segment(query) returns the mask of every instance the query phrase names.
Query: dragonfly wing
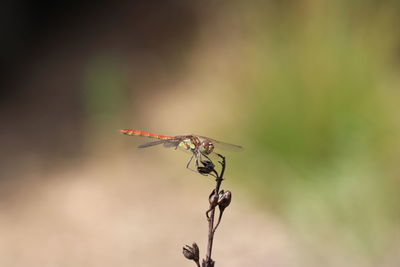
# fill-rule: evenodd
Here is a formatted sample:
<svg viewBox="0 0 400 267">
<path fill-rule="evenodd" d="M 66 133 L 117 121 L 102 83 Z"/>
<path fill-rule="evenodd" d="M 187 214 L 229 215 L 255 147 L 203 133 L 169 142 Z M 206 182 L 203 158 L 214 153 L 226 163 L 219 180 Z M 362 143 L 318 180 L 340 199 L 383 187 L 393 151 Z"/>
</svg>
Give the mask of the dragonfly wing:
<svg viewBox="0 0 400 267">
<path fill-rule="evenodd" d="M 228 151 L 239 152 L 244 150 L 242 146 L 231 144 L 223 142 L 207 137 L 203 136 L 199 136 L 200 138 L 205 139 L 212 141 L 215 146 L 219 149 L 225 150 Z"/>
<path fill-rule="evenodd" d="M 141 145 L 138 146 L 138 148 L 145 148 L 153 146 L 158 145 L 165 143 L 165 141 L 163 140 L 160 140 L 156 141 L 145 143 Z"/>
<path fill-rule="evenodd" d="M 146 143 L 138 146 L 138 148 L 145 148 L 158 145 L 163 144 L 163 146 L 167 148 L 176 147 L 178 146 L 180 141 L 179 140 L 175 140 L 171 139 L 173 140 L 159 140 Z"/>
<path fill-rule="evenodd" d="M 174 147 L 174 148 L 178 146 L 180 142 L 179 140 L 170 140 L 172 141 L 164 142 L 164 147 L 169 148 Z"/>
</svg>

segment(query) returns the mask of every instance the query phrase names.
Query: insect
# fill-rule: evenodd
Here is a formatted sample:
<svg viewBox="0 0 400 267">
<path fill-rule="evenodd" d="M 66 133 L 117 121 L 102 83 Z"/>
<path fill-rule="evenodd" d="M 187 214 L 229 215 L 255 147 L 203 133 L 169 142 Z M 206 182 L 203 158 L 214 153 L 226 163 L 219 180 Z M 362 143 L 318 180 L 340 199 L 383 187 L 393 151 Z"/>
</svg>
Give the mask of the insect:
<svg viewBox="0 0 400 267">
<path fill-rule="evenodd" d="M 193 158 L 198 172 L 202 174 L 207 174 L 213 170 L 214 166 L 210 157 L 214 152 L 214 148 L 233 151 L 242 151 L 243 147 L 236 145 L 222 142 L 203 136 L 191 134 L 187 135 L 171 136 L 160 135 L 131 129 L 123 129 L 119 131 L 125 135 L 146 137 L 156 139 L 155 141 L 148 142 L 138 146 L 138 148 L 145 148 L 158 145 L 162 145 L 167 148 L 183 149 L 192 153 L 192 155 L 186 166 L 188 169 Z"/>
</svg>

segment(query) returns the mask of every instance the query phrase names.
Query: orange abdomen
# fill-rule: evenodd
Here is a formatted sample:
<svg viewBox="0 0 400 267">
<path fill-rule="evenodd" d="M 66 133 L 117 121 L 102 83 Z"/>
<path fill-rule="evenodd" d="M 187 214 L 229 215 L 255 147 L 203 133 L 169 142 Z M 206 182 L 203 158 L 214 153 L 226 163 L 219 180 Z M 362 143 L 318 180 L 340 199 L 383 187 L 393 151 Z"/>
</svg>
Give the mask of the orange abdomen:
<svg viewBox="0 0 400 267">
<path fill-rule="evenodd" d="M 122 129 L 118 131 L 122 132 L 121 133 L 132 136 L 140 136 L 152 138 L 165 140 L 172 139 L 175 137 L 160 135 L 154 134 L 147 132 L 140 131 L 131 129 Z"/>
</svg>

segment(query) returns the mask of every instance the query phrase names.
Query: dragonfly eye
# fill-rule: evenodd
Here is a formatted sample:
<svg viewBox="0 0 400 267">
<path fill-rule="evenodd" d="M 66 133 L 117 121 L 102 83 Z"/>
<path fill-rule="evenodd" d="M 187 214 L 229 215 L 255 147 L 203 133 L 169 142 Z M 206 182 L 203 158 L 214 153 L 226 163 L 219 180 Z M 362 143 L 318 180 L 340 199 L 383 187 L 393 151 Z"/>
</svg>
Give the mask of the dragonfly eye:
<svg viewBox="0 0 400 267">
<path fill-rule="evenodd" d="M 214 147 L 213 143 L 208 140 L 205 140 L 201 142 L 200 148 L 200 152 L 207 155 L 209 154 L 213 151 Z"/>
</svg>

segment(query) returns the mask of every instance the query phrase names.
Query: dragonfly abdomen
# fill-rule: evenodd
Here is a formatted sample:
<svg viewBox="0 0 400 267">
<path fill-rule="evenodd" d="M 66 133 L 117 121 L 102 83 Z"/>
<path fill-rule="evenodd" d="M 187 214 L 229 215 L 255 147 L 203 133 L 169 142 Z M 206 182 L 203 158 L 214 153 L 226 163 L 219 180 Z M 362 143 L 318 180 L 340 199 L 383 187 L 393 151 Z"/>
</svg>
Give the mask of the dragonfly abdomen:
<svg viewBox="0 0 400 267">
<path fill-rule="evenodd" d="M 147 132 L 140 131 L 131 129 L 124 129 L 120 130 L 121 133 L 132 136 L 140 136 L 152 138 L 164 140 L 174 139 L 172 138 L 174 137 L 161 135 L 154 134 Z"/>
</svg>

